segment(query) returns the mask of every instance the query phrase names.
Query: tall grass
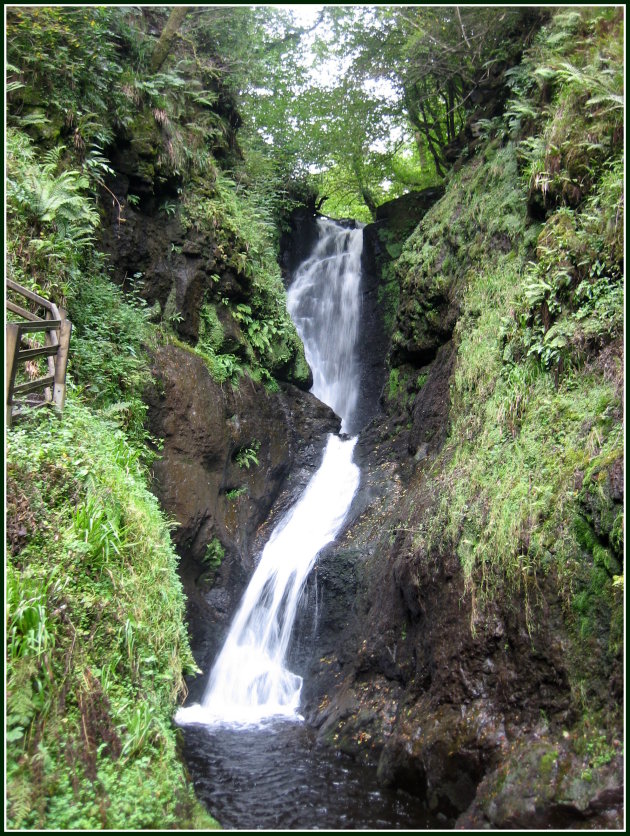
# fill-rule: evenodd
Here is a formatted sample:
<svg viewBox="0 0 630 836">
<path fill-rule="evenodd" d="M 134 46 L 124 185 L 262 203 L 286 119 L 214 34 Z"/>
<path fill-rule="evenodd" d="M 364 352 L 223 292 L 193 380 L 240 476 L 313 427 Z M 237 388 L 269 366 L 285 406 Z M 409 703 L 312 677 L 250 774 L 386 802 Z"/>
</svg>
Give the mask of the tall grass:
<svg viewBox="0 0 630 836">
<path fill-rule="evenodd" d="M 94 415 L 70 393 L 62 423 L 52 415 L 36 413 L 8 436 L 9 511 L 18 532 L 8 563 L 7 724 L 7 788 L 9 825 L 14 828 L 71 829 L 178 827 L 200 815 L 177 754 L 171 715 L 185 692 L 183 673 L 195 670 L 184 626 L 184 602 L 168 525 L 146 483 L 146 472 L 120 427 Z M 20 525 L 29 528 L 29 536 L 19 538 Z"/>
</svg>

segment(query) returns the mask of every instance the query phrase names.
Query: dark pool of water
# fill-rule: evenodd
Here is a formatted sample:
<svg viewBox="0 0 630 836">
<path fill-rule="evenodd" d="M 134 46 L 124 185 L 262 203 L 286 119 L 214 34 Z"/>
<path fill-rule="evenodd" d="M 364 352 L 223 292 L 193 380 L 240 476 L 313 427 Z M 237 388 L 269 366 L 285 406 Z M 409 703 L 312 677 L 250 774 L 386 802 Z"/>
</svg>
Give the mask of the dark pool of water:
<svg viewBox="0 0 630 836">
<path fill-rule="evenodd" d="M 277 721 L 261 729 L 239 729 L 187 726 L 183 728 L 185 756 L 198 797 L 224 828 L 244 830 L 260 829 L 273 830 L 365 829 L 376 830 L 405 829 L 437 829 L 442 825 L 430 816 L 419 800 L 401 791 L 388 790 L 378 786 L 375 767 L 360 766 L 343 754 L 333 752 L 318 744 L 312 731 L 302 724 Z"/>
</svg>

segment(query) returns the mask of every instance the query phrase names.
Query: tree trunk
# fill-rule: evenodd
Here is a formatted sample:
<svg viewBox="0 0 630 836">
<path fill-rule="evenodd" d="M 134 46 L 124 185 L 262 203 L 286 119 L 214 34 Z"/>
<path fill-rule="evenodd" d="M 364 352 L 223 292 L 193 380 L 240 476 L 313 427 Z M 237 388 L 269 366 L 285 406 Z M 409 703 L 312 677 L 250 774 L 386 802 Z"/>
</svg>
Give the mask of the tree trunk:
<svg viewBox="0 0 630 836">
<path fill-rule="evenodd" d="M 441 148 L 443 147 L 443 143 L 438 140 L 434 139 L 431 134 L 431 129 L 427 117 L 423 103 L 420 103 L 420 111 L 422 118 L 421 129 L 426 137 L 429 149 L 433 157 L 437 174 L 441 177 L 445 176 L 440 155 Z"/>
<path fill-rule="evenodd" d="M 358 185 L 361 196 L 369 211 L 373 219 L 375 219 L 377 206 L 369 187 L 364 181 L 361 170 L 361 165 L 358 159 L 355 156 L 352 161 L 352 169 Z"/>
<path fill-rule="evenodd" d="M 150 69 L 152 73 L 156 73 L 160 69 L 170 50 L 173 41 L 177 32 L 189 10 L 188 7 L 177 6 L 172 9 L 169 18 L 155 47 L 152 55 Z"/>
<path fill-rule="evenodd" d="M 441 146 L 438 138 L 432 137 L 430 127 L 421 97 L 416 105 L 407 91 L 405 93 L 405 104 L 408 117 L 418 134 L 416 141 L 421 158 L 424 159 L 424 149 L 422 145 L 421 137 L 425 137 L 427 146 L 434 160 L 436 172 L 440 177 L 444 177 L 444 172 L 438 150 Z"/>
</svg>

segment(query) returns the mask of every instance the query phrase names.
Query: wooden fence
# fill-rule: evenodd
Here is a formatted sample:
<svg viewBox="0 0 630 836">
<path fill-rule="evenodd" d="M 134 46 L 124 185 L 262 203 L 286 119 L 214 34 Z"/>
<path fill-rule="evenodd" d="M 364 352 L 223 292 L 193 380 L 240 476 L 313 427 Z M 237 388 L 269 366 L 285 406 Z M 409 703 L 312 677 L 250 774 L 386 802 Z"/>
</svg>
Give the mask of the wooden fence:
<svg viewBox="0 0 630 836">
<path fill-rule="evenodd" d="M 27 300 L 25 304 L 35 308 L 35 312 L 9 299 L 5 302 L 7 310 L 20 317 L 23 321 L 6 323 L 6 422 L 8 427 L 23 414 L 25 407 L 39 407 L 50 403 L 62 410 L 65 400 L 66 374 L 72 324 L 55 304 L 11 280 L 6 280 L 7 289 Z M 16 383 L 16 378 L 20 364 L 47 357 L 48 374 L 42 377 L 34 377 L 26 382 Z M 33 346 L 24 344 L 32 334 L 44 334 L 44 345 Z M 42 391 L 44 395 L 37 398 L 32 394 Z M 38 315 L 41 310 L 44 316 Z"/>
</svg>

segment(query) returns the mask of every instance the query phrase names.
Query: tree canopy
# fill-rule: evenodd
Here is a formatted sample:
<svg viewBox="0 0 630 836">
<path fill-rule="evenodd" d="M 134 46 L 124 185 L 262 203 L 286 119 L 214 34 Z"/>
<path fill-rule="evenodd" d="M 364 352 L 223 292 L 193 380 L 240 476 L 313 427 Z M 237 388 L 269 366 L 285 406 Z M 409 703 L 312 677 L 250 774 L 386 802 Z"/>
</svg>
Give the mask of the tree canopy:
<svg viewBox="0 0 630 836">
<path fill-rule="evenodd" d="M 478 87 L 507 57 L 508 34 L 526 26 L 533 10 L 517 8 L 496 9 L 467 7 L 324 6 L 307 23 L 289 11 L 273 7 L 239 7 L 210 13 L 217 51 L 231 55 L 230 63 L 247 129 L 260 142 L 285 176 L 310 178 L 335 210 L 351 209 L 370 218 L 379 203 L 414 187 L 429 186 L 443 177 L 448 167 L 445 150 L 463 132 L 469 110 L 478 102 Z"/>
</svg>

